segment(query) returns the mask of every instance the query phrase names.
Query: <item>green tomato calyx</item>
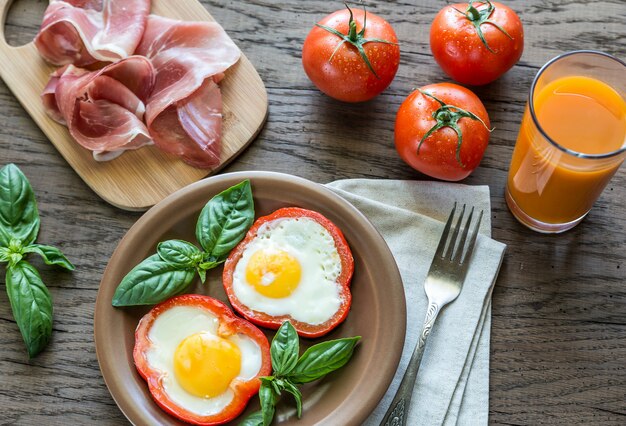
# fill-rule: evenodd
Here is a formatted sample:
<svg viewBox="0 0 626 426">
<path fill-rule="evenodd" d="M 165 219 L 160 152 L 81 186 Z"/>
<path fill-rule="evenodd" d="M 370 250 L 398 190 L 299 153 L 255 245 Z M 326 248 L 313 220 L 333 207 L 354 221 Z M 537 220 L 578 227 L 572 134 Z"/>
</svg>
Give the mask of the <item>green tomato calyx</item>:
<svg viewBox="0 0 626 426">
<path fill-rule="evenodd" d="M 317 26 L 335 35 L 341 39 L 329 59 L 330 63 L 341 46 L 345 43 L 350 44 L 356 48 L 369 70 L 373 73 L 376 78 L 380 78 L 374 69 L 363 47 L 365 44 L 373 42 L 389 44 L 398 46 L 398 44 L 383 39 L 375 38 L 364 38 L 366 27 L 367 13 L 364 7 L 364 13 L 363 26 L 361 31 L 357 31 L 357 25 L 354 19 L 353 13 L 347 3 L 344 3 L 350 14 L 348 34 L 344 34 L 334 28 L 316 23 Z"/>
<path fill-rule="evenodd" d="M 480 10 L 475 6 L 473 1 L 469 2 L 467 10 L 464 12 L 454 8 L 453 9 L 466 17 L 474 26 L 480 39 L 485 46 L 491 53 L 495 53 L 488 44 L 482 31 L 481 26 L 483 24 L 490 24 L 494 26 L 503 33 L 510 39 L 514 39 L 500 25 L 490 19 L 496 8 L 490 0 L 485 0 L 485 2 L 481 2 L 483 5 L 486 4 L 486 8 Z"/>
<path fill-rule="evenodd" d="M 434 100 L 441 105 L 432 115 L 437 123 L 427 131 L 421 139 L 417 148 L 417 155 L 419 155 L 422 144 L 426 139 L 441 128 L 448 127 L 454 130 L 457 135 L 456 156 L 457 161 L 462 167 L 466 167 L 461 160 L 460 156 L 463 134 L 457 122 L 462 118 L 468 118 L 472 120 L 479 121 L 490 132 L 494 130 L 489 128 L 483 120 L 475 114 L 471 112 L 456 106 L 447 104 L 433 95 L 420 89 L 417 90 L 422 94 Z"/>
</svg>

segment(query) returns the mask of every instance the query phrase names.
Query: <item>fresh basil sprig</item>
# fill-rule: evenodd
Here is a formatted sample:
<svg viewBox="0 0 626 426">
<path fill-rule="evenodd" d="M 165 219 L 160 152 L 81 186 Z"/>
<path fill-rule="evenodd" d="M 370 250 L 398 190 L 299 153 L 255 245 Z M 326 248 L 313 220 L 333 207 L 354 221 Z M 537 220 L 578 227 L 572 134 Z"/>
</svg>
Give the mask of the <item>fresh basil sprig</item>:
<svg viewBox="0 0 626 426">
<path fill-rule="evenodd" d="M 152 255 L 137 265 L 122 279 L 113 296 L 112 305 L 117 307 L 156 304 L 182 292 L 192 283 L 196 272 L 198 273 L 202 282 L 206 282 L 206 272 L 225 261 L 229 253 L 243 238 L 254 221 L 254 204 L 249 180 L 244 180 L 213 197 L 200 212 L 196 227 L 196 236 L 202 250 L 192 243 L 182 240 L 169 240 L 157 244 L 157 253 Z"/>
<path fill-rule="evenodd" d="M 262 377 L 259 392 L 261 411 L 253 413 L 242 422 L 239 426 L 266 426 L 270 425 L 274 416 L 275 407 L 284 391 L 293 396 L 296 402 L 298 419 L 302 414 L 302 395 L 297 385 L 307 383 L 321 378 L 345 365 L 350 359 L 357 344 L 361 338 L 360 336 L 339 339 L 323 342 L 310 347 L 299 358 L 299 340 L 296 330 L 289 321 L 285 321 L 281 326 L 274 337 L 270 349 L 273 371 L 273 376 Z"/>
<path fill-rule="evenodd" d="M 47 344 L 51 338 L 53 310 L 51 297 L 37 270 L 24 259 L 28 253 L 35 253 L 41 256 L 47 265 L 57 265 L 69 270 L 74 270 L 74 266 L 59 249 L 51 246 L 35 244 L 40 226 L 40 219 L 34 192 L 28 180 L 17 166 L 9 164 L 0 169 L 0 263 L 7 263 L 5 280 L 7 292 L 14 317 L 24 340 L 30 357 L 37 355 Z"/>
</svg>

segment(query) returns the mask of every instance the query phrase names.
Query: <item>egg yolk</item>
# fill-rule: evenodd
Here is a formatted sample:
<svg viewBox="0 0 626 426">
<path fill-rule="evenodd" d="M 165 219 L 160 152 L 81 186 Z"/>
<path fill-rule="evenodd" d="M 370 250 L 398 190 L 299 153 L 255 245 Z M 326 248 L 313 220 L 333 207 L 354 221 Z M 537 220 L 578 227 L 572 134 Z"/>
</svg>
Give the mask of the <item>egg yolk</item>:
<svg viewBox="0 0 626 426">
<path fill-rule="evenodd" d="M 234 378 L 239 374 L 241 367 L 241 352 L 238 346 L 227 340 L 202 331 L 187 337 L 178 345 L 174 355 L 174 372 L 177 380 L 183 389 L 189 393 L 198 397 L 209 398 L 217 396 L 226 391 Z"/>
<path fill-rule="evenodd" d="M 297 259 L 285 251 L 279 250 L 258 250 L 250 258 L 246 267 L 246 281 L 255 288 L 257 292 L 267 297 L 274 298 L 283 298 L 289 296 L 297 287 L 300 281 L 301 275 L 301 268 Z"/>
</svg>

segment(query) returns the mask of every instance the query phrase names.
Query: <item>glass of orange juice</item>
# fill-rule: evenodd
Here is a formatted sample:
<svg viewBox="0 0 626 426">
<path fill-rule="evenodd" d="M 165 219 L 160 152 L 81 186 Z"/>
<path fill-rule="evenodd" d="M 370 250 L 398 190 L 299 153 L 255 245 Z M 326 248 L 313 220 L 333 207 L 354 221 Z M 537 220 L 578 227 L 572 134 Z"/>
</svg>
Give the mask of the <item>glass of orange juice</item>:
<svg viewBox="0 0 626 426">
<path fill-rule="evenodd" d="M 626 157 L 626 63 L 610 55 L 594 51 L 575 51 L 558 56 L 546 64 L 538 73 L 533 82 L 510 166 L 505 194 L 507 205 L 515 217 L 523 224 L 536 231 L 547 233 L 557 233 L 573 228 L 583 219 Z"/>
</svg>

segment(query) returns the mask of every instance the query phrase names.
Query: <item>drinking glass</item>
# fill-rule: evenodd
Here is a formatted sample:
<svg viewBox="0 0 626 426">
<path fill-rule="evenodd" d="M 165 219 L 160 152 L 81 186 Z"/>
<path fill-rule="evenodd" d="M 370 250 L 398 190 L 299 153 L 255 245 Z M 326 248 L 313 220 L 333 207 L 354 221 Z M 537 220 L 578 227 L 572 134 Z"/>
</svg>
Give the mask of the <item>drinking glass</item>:
<svg viewBox="0 0 626 426">
<path fill-rule="evenodd" d="M 583 219 L 626 157 L 626 63 L 610 55 L 595 51 L 576 51 L 563 54 L 553 59 L 541 68 L 533 82 L 510 165 L 505 194 L 507 204 L 512 213 L 521 223 L 534 230 L 545 233 L 558 233 L 573 228 Z"/>
</svg>

